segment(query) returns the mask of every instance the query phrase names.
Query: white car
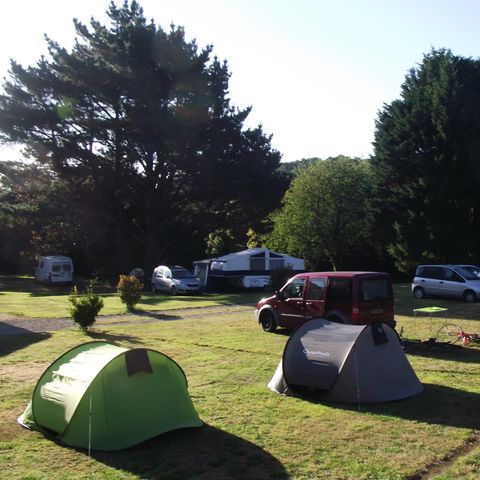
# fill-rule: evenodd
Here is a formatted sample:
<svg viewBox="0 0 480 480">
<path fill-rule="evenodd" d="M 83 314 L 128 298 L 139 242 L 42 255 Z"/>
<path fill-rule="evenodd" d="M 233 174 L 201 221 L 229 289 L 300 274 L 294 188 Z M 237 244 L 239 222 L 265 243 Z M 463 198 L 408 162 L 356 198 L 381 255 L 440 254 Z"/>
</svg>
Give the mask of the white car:
<svg viewBox="0 0 480 480">
<path fill-rule="evenodd" d="M 439 296 L 457 298 L 463 299 L 466 302 L 474 302 L 480 299 L 480 279 L 476 270 L 478 267 L 467 265 L 421 265 L 416 268 L 416 273 L 411 286 L 413 295 L 418 299 L 428 296 Z"/>
<path fill-rule="evenodd" d="M 159 266 L 154 269 L 151 281 L 151 288 L 153 293 L 160 291 L 166 291 L 173 295 L 180 293 L 202 293 L 202 286 L 199 281 L 190 271 L 183 267 L 179 266 Z"/>
</svg>

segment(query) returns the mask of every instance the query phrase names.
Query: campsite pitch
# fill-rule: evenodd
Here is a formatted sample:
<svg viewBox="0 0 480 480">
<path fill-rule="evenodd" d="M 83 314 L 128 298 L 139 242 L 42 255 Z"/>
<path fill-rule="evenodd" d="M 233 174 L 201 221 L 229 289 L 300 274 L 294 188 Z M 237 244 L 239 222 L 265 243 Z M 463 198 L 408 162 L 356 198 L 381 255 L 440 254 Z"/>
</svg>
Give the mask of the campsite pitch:
<svg viewBox="0 0 480 480">
<path fill-rule="evenodd" d="M 0 343 L 0 477 L 17 478 L 93 478 L 116 479 L 152 478 L 167 479 L 238 479 L 268 478 L 277 479 L 376 479 L 391 480 L 433 478 L 445 480 L 459 478 L 473 480 L 478 478 L 480 458 L 480 368 L 480 349 L 476 346 L 452 349 L 429 346 L 421 341 L 428 339 L 428 324 L 416 325 L 417 341 L 406 355 L 426 390 L 420 395 L 396 402 L 362 405 L 319 402 L 278 395 L 266 387 L 281 357 L 288 336 L 264 333 L 255 322 L 252 312 L 223 313 L 219 311 L 199 317 L 135 324 L 103 325 L 87 336 L 75 329 L 62 331 L 3 337 Z M 144 347 L 160 351 L 179 362 L 187 377 L 189 393 L 204 427 L 169 432 L 134 447 L 116 452 L 93 452 L 89 458 L 85 449 L 68 448 L 38 433 L 22 429 L 15 421 L 28 403 L 37 379 L 53 360 L 69 349 L 90 339 L 105 340 L 127 348 Z M 396 318 L 406 334 L 413 336 L 412 316 L 401 315 Z M 457 316 L 456 320 L 471 331 L 478 330 L 480 321 Z M 425 476 L 430 472 L 436 472 L 433 477 Z"/>
</svg>

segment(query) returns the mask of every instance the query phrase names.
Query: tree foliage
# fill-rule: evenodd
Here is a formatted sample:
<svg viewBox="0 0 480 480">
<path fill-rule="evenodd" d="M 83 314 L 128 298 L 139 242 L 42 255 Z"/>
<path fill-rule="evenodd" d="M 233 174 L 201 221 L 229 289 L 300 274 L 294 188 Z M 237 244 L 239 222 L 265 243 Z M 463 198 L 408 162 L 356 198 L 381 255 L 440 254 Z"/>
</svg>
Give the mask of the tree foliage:
<svg viewBox="0 0 480 480">
<path fill-rule="evenodd" d="M 273 216 L 274 227 L 267 244 L 272 248 L 305 258 L 308 268 L 315 269 L 320 267 L 337 268 L 349 268 L 353 265 L 360 265 L 362 261 L 354 256 L 371 243 L 373 215 L 369 200 L 375 188 L 375 180 L 368 161 L 343 157 L 338 157 L 318 161 L 300 170 L 285 195 L 283 208 Z"/>
<path fill-rule="evenodd" d="M 120 8 L 111 3 L 108 12 L 112 25 L 106 26 L 92 19 L 90 28 L 75 19 L 76 43 L 70 52 L 48 37 L 49 58 L 41 58 L 35 66 L 26 68 L 12 61 L 10 76 L 0 97 L 0 141 L 23 143 L 32 158 L 49 168 L 79 202 L 75 205 L 82 228 L 90 233 L 89 248 L 97 251 L 106 269 L 115 274 L 131 267 L 132 253 L 149 269 L 160 260 L 165 263 L 190 256 L 203 249 L 203 241 L 212 230 L 243 224 L 244 231 L 276 207 L 287 184 L 276 171 L 281 155 L 270 147 L 270 139 L 260 128 L 244 129 L 243 124 L 250 110 L 241 110 L 231 105 L 228 95 L 229 74 L 227 63 L 211 57 L 212 47 L 198 48 L 195 41 L 186 41 L 184 28 L 172 26 L 168 32 L 146 20 L 138 3 L 126 1 Z"/>
<path fill-rule="evenodd" d="M 401 98 L 383 107 L 376 122 L 374 167 L 380 179 L 378 202 L 381 213 L 379 220 L 389 244 L 389 250 L 400 270 L 407 272 L 421 262 L 450 263 L 477 262 L 480 258 L 480 245 L 478 241 L 480 230 L 480 61 L 456 56 L 447 50 L 434 50 L 425 56 L 421 64 L 409 71 L 401 90 Z"/>
</svg>

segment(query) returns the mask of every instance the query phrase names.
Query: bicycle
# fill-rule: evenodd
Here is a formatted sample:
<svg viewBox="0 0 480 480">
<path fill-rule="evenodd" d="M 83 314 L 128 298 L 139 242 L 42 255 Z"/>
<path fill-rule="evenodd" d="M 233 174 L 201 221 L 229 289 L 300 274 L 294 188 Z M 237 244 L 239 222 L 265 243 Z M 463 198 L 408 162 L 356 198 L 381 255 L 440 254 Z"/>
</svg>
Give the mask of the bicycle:
<svg viewBox="0 0 480 480">
<path fill-rule="evenodd" d="M 435 340 L 447 343 L 454 344 L 460 341 L 465 346 L 472 342 L 476 343 L 480 343 L 480 335 L 473 333 L 468 333 L 463 330 L 461 326 L 454 324 L 450 323 L 441 327 L 436 333 Z"/>
</svg>

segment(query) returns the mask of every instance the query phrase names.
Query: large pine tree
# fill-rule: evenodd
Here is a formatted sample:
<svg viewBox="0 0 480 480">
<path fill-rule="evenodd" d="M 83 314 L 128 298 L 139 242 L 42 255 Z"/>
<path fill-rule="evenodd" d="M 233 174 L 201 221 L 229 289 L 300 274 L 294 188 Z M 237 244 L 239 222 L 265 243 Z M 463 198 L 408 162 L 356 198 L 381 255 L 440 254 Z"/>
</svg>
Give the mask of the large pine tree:
<svg viewBox="0 0 480 480">
<path fill-rule="evenodd" d="M 227 64 L 211 57 L 212 46 L 199 50 L 195 41 L 187 42 L 183 28 L 172 26 L 169 32 L 146 20 L 138 2 L 125 2 L 120 8 L 111 3 L 108 12 L 112 25 L 105 26 L 92 19 L 90 28 L 74 20 L 77 38 L 71 52 L 47 38 L 50 56 L 43 58 L 33 67 L 25 68 L 14 62 L 0 98 L 0 129 L 2 141 L 23 143 L 33 158 L 50 166 L 68 185 L 78 201 L 78 209 L 96 212 L 94 224 L 83 227 L 91 229 L 92 241 L 90 247 L 101 251 L 106 268 L 113 272 L 123 269 L 122 258 L 134 248 L 147 269 L 159 261 L 166 262 L 185 258 L 201 249 L 202 241 L 213 229 L 241 223 L 253 225 L 276 205 L 284 190 L 284 184 L 276 172 L 280 157 L 261 128 L 245 129 L 243 125 L 250 109 L 240 110 L 231 105 L 228 95 L 229 74 Z"/>
<path fill-rule="evenodd" d="M 380 221 L 390 242 L 389 249 L 399 269 L 410 273 L 416 264 L 426 262 L 440 263 L 475 262 L 480 261 L 480 61 L 456 56 L 447 50 L 434 50 L 425 56 L 421 64 L 409 71 L 401 90 L 401 98 L 384 107 L 376 122 L 374 167 L 380 175 Z"/>
</svg>

